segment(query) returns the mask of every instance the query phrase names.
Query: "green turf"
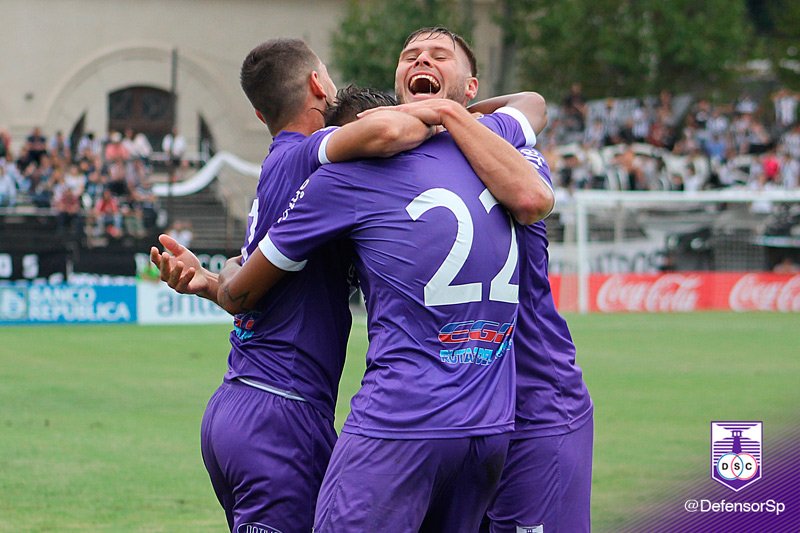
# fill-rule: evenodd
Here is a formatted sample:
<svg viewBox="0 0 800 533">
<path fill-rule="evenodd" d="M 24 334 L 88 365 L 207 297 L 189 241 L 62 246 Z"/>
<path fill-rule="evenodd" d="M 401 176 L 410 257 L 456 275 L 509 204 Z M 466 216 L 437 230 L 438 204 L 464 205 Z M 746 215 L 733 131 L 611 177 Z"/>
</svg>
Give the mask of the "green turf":
<svg viewBox="0 0 800 533">
<path fill-rule="evenodd" d="M 135 327 L 131 326 L 0 327 L 0 531 L 226 531 L 225 521 L 213 495 L 199 456 L 199 422 L 207 399 L 223 377 L 227 347 L 227 326 Z M 699 314 L 567 316 L 580 351 L 578 356 L 596 404 L 596 433 L 593 513 L 594 531 L 614 531 L 633 515 L 661 501 L 680 484 L 708 477 L 709 421 L 723 419 L 764 419 L 766 440 L 797 420 L 800 331 L 797 314 Z M 363 322 L 355 326 L 336 419 L 339 428 L 348 409 L 347 401 L 360 382 L 366 343 Z"/>
</svg>

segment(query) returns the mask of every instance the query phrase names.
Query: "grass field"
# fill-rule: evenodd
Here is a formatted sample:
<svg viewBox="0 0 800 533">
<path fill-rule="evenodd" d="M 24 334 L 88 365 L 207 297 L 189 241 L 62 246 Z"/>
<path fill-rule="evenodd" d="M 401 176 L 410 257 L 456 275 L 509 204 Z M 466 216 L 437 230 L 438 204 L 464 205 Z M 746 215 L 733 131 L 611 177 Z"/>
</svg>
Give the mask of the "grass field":
<svg viewBox="0 0 800 533">
<path fill-rule="evenodd" d="M 199 457 L 199 423 L 206 401 L 224 374 L 228 328 L 224 326 L 135 327 L 131 326 L 0 327 L 0 531 L 195 531 L 224 532 L 226 527 Z M 683 484 L 708 477 L 709 421 L 729 419 L 764 420 L 765 441 L 798 423 L 797 407 L 800 403 L 800 322 L 796 314 L 699 314 L 567 316 L 579 349 L 579 358 L 596 405 L 596 434 L 593 503 L 594 532 L 617 531 L 630 518 L 661 502 Z M 355 327 L 336 420 L 339 427 L 347 411 L 347 400 L 358 386 L 364 363 L 365 336 L 363 322 Z"/>
</svg>

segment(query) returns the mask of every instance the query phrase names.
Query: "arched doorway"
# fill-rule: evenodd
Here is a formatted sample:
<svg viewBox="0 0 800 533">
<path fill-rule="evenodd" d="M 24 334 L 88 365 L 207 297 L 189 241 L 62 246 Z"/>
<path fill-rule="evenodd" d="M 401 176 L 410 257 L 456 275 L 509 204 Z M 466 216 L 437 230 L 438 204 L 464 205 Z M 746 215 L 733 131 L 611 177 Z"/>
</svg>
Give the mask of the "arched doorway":
<svg viewBox="0 0 800 533">
<path fill-rule="evenodd" d="M 135 133 L 144 133 L 155 150 L 159 150 L 164 136 L 171 131 L 175 115 L 175 108 L 171 94 L 167 91 L 153 87 L 143 86 L 132 86 L 112 92 L 108 97 L 108 130 L 123 132 L 130 127 Z"/>
</svg>

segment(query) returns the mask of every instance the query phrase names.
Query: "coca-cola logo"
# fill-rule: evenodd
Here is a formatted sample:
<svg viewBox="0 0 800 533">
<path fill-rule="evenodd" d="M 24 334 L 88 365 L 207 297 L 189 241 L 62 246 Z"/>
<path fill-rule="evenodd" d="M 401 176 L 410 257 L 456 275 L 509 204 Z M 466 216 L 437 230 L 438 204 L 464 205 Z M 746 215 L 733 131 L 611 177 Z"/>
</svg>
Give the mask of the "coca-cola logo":
<svg viewBox="0 0 800 533">
<path fill-rule="evenodd" d="M 625 276 L 613 276 L 604 282 L 597 294 L 597 305 L 599 310 L 604 312 L 625 311 L 641 311 L 656 312 L 679 311 L 694 311 L 697 305 L 701 280 L 698 276 L 675 274 L 669 274 L 649 279 L 631 279 Z"/>
<path fill-rule="evenodd" d="M 774 279 L 768 280 L 763 280 L 756 274 L 749 274 L 742 277 L 733 287 L 729 296 L 729 306 L 736 311 L 750 311 L 754 310 L 792 312 L 800 311 L 800 274 L 787 279 L 779 280 Z"/>
</svg>

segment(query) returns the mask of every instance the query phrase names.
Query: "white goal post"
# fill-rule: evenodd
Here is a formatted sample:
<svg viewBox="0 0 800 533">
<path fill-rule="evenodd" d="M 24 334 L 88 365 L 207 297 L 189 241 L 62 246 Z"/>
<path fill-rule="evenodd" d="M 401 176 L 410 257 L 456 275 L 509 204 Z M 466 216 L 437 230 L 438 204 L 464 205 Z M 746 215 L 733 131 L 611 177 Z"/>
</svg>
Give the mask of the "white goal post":
<svg viewBox="0 0 800 533">
<path fill-rule="evenodd" d="M 774 206 L 783 205 L 789 208 L 800 207 L 800 190 L 772 190 L 727 189 L 716 191 L 703 191 L 693 192 L 580 190 L 575 192 L 567 204 L 557 208 L 563 219 L 568 220 L 567 225 L 574 225 L 574 231 L 565 231 L 566 254 L 575 253 L 574 262 L 577 278 L 577 310 L 583 314 L 590 311 L 590 295 L 589 278 L 593 272 L 590 260 L 590 235 L 593 229 L 590 214 L 603 211 L 613 234 L 608 236 L 606 240 L 620 247 L 625 247 L 626 213 L 658 208 L 661 212 L 677 211 L 672 223 L 679 223 L 681 210 L 694 206 L 701 210 L 706 209 L 714 217 L 714 211 L 722 206 L 733 206 L 734 212 L 760 212 L 762 221 L 767 217 Z M 793 235 L 791 247 L 800 248 L 800 235 Z M 571 232 L 574 236 L 574 248 L 569 244 Z"/>
</svg>

